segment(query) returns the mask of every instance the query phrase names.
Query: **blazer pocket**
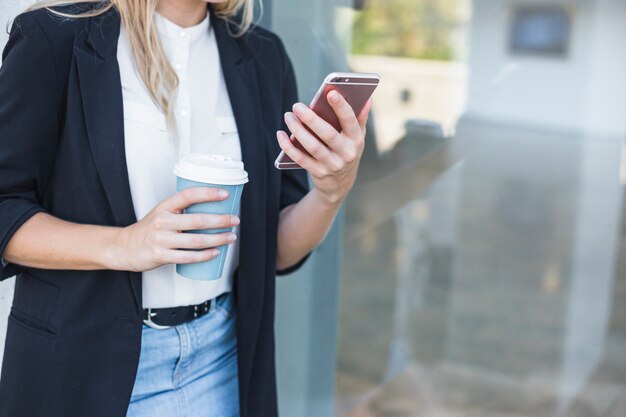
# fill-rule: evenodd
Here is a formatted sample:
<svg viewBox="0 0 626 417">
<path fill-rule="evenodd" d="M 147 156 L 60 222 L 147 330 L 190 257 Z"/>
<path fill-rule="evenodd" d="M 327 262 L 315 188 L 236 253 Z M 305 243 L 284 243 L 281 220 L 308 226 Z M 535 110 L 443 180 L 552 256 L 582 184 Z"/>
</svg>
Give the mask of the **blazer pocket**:
<svg viewBox="0 0 626 417">
<path fill-rule="evenodd" d="M 129 101 L 123 103 L 124 113 L 124 119 L 129 120 L 153 127 L 163 132 L 167 131 L 166 122 L 166 118 L 164 114 L 150 106 L 134 102 L 127 102 Z"/>
<path fill-rule="evenodd" d="M 56 312 L 60 290 L 60 287 L 52 283 L 46 281 L 27 272 L 22 272 L 17 276 L 16 280 L 13 304 L 11 308 L 10 317 L 22 324 L 38 331 L 54 335 L 57 330 L 55 324 Z"/>
<path fill-rule="evenodd" d="M 57 334 L 56 328 L 48 323 L 43 323 L 31 317 L 13 309 L 12 308 L 8 317 L 9 322 L 13 322 L 17 325 L 27 330 L 37 332 L 35 333 L 41 334 L 48 337 L 53 337 Z"/>
</svg>

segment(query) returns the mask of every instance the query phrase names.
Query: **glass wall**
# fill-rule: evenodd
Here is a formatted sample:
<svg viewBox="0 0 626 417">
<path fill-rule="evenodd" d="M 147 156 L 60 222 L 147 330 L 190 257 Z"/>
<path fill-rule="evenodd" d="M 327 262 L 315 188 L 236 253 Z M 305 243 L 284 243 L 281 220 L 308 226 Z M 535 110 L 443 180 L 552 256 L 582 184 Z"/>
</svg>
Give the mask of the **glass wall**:
<svg viewBox="0 0 626 417">
<path fill-rule="evenodd" d="M 319 417 L 480 416 L 506 417 L 579 416 L 626 416 L 626 228 L 623 224 L 623 190 L 626 183 L 626 24 L 626 3 L 621 0 L 557 0 L 550 2 L 515 0 L 265 0 L 264 24 L 281 34 L 297 69 L 301 101 L 308 102 L 327 72 L 349 70 L 381 73 L 382 82 L 375 96 L 359 177 L 329 238 L 297 276 L 279 278 L 277 315 L 279 384 L 282 415 Z"/>
</svg>

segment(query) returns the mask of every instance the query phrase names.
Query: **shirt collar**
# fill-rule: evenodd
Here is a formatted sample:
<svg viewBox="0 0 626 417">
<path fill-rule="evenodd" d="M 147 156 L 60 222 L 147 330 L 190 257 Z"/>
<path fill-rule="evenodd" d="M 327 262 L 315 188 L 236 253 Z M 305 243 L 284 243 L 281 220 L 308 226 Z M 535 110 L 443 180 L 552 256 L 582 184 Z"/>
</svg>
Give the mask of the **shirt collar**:
<svg viewBox="0 0 626 417">
<path fill-rule="evenodd" d="M 210 11 L 207 7 L 207 13 L 204 19 L 196 25 L 190 27 L 184 28 L 176 24 L 155 11 L 155 24 L 158 32 L 161 34 L 173 39 L 193 41 L 197 39 L 203 35 L 208 33 L 210 29 Z"/>
</svg>

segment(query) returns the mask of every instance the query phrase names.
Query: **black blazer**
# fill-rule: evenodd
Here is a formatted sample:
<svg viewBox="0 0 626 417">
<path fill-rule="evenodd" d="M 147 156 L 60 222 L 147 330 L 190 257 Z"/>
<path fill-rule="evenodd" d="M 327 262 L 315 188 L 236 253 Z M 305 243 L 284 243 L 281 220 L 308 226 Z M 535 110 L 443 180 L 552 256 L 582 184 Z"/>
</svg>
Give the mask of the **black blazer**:
<svg viewBox="0 0 626 417">
<path fill-rule="evenodd" d="M 15 231 L 35 213 L 46 212 L 65 220 L 85 224 L 126 226 L 136 222 L 130 191 L 125 158 L 122 93 L 116 52 L 121 20 L 116 9 L 94 18 L 62 20 L 45 10 L 23 13 L 14 20 L 0 71 L 0 255 Z M 0 267 L 0 280 L 17 274 L 14 300 L 9 319 L 0 384 L 0 417 L 125 417 L 134 382 L 140 351 L 142 324 L 140 313 L 142 305 L 141 273 L 106 270 L 89 271 L 47 270 L 10 264 Z M 240 263 L 235 273 L 234 290 L 238 316 L 238 356 L 241 412 L 243 417 L 273 417 L 277 415 L 273 330 L 276 275 L 296 271 L 310 254 L 293 267 L 276 272 L 276 243 L 279 210 L 300 200 L 309 191 L 306 173 L 301 170 L 277 171 L 272 164 L 280 150 L 274 132 L 285 128 L 282 115 L 298 99 L 293 69 L 282 42 L 275 34 L 258 27 L 239 39 L 228 35 L 227 23 L 211 13 L 211 22 L 215 31 L 221 62 L 241 141 L 243 161 L 251 179 L 243 191 L 241 211 Z M 53 242 L 55 236 L 41 236 Z"/>
</svg>

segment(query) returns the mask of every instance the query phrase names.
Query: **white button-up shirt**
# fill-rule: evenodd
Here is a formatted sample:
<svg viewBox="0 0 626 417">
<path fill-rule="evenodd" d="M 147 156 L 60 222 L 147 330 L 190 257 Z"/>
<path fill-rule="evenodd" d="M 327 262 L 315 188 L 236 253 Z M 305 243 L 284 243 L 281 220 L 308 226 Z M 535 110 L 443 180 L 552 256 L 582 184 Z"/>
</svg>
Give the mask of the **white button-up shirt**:
<svg viewBox="0 0 626 417">
<path fill-rule="evenodd" d="M 123 95 L 126 158 L 131 191 L 136 217 L 140 220 L 160 202 L 176 193 L 176 179 L 172 170 L 179 156 L 187 152 L 214 153 L 241 160 L 240 142 L 221 68 L 215 36 L 208 15 L 201 23 L 183 29 L 156 12 L 155 22 L 165 54 L 178 75 L 179 85 L 174 104 L 174 114 L 176 122 L 176 137 L 167 132 L 165 116 L 153 102 L 137 71 L 126 30 L 122 27 L 119 39 L 117 57 L 119 63 Z M 211 281 L 201 281 L 189 279 L 178 275 L 173 264 L 164 265 L 150 271 L 142 272 L 143 308 L 156 308 L 198 304 L 232 289 L 232 275 L 238 263 L 239 244 L 237 239 L 228 249 L 222 278 Z M 239 225 L 233 230 L 239 236 Z"/>
</svg>

